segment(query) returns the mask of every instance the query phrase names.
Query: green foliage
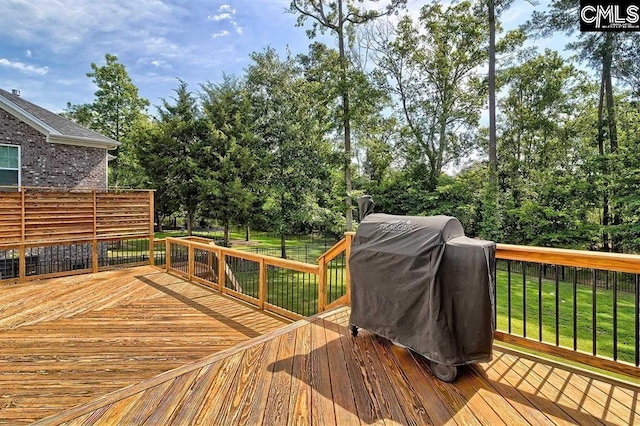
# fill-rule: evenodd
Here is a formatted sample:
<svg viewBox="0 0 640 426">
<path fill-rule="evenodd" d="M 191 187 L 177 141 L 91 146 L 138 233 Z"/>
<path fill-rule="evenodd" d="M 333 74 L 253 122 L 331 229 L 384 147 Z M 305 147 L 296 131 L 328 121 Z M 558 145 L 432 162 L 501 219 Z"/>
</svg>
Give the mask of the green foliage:
<svg viewBox="0 0 640 426">
<path fill-rule="evenodd" d="M 190 235 L 197 208 L 201 202 L 204 191 L 203 187 L 207 177 L 204 170 L 200 166 L 206 133 L 206 126 L 197 107 L 196 98 L 188 89 L 188 85 L 183 81 L 179 81 L 178 87 L 174 90 L 176 95 L 171 102 L 163 99 L 162 106 L 158 107 L 158 118 L 155 124 L 147 127 L 145 136 L 138 143 L 138 157 L 142 166 L 163 200 L 167 197 L 176 201 L 186 213 L 187 228 Z M 169 205 L 167 201 L 162 205 Z"/>
<path fill-rule="evenodd" d="M 318 203 L 319 198 L 316 191 L 324 186 L 322 182 L 328 178 L 329 164 L 331 157 L 331 147 L 324 137 L 325 125 L 322 119 L 326 114 L 324 105 L 308 95 L 316 92 L 319 82 L 305 79 L 302 70 L 290 56 L 282 60 L 273 49 L 251 55 L 253 62 L 247 70 L 247 81 L 253 107 L 252 121 L 263 154 L 261 168 L 264 173 L 261 178 L 264 188 L 261 197 L 265 214 L 269 217 L 272 228 L 283 237 L 288 233 L 307 224 L 320 223 L 326 214 Z"/>
<path fill-rule="evenodd" d="M 203 172 L 207 174 L 202 179 L 204 194 L 201 208 L 206 217 L 217 219 L 227 231 L 231 223 L 249 223 L 251 214 L 256 212 L 251 208 L 256 195 L 258 182 L 262 177 L 264 170 L 259 167 L 261 152 L 252 124 L 252 107 L 249 95 L 243 82 L 234 77 L 225 75 L 222 82 L 218 84 L 208 83 L 202 86 L 202 100 L 203 118 L 207 127 L 207 134 L 199 161 Z M 229 243 L 228 232 L 225 232 L 225 245 Z"/>
<path fill-rule="evenodd" d="M 439 174 L 448 165 L 455 164 L 478 147 L 477 132 L 481 110 L 486 92 L 481 80 L 476 74 L 476 68 L 486 61 L 488 36 L 482 10 L 469 2 L 461 2 L 445 7 L 438 3 L 423 6 L 417 23 L 408 16 L 402 18 L 396 29 L 380 26 L 373 29 L 368 36 L 376 64 L 387 76 L 386 87 L 395 100 L 396 115 L 402 124 L 401 141 L 406 161 L 427 164 L 427 191 L 435 191 Z"/>
<path fill-rule="evenodd" d="M 64 115 L 73 120 L 121 143 L 120 147 L 113 151 L 114 159 L 110 161 L 110 184 L 117 186 L 135 186 L 135 182 L 140 176 L 134 173 L 131 168 L 135 161 L 132 157 L 134 149 L 131 145 L 130 138 L 139 121 L 146 119 L 146 109 L 149 105 L 149 101 L 139 97 L 137 88 L 133 83 L 124 65 L 118 62 L 116 55 L 105 54 L 105 65 L 100 66 L 95 63 L 90 64 L 92 71 L 86 74 L 98 88 L 95 94 L 95 100 L 92 104 L 74 105 L 68 103 Z M 119 176 L 119 163 L 123 163 L 129 173 Z"/>
</svg>

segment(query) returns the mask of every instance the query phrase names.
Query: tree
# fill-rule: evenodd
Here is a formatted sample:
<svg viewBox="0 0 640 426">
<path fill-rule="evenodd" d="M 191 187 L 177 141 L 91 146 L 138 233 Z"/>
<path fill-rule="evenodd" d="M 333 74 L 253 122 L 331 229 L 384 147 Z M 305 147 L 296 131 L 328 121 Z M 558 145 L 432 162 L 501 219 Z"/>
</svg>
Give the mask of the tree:
<svg viewBox="0 0 640 426">
<path fill-rule="evenodd" d="M 601 78 L 600 93 L 598 105 L 598 130 L 597 141 L 600 154 L 603 158 L 609 154 L 615 154 L 618 148 L 617 125 L 613 86 L 613 64 L 622 51 L 624 34 L 609 32 L 581 32 L 575 42 L 569 43 L 567 47 L 577 51 L 580 60 L 599 70 Z M 580 2 L 576 0 L 557 0 L 552 2 L 548 10 L 544 12 L 534 12 L 532 18 L 525 27 L 529 32 L 543 36 L 549 36 L 556 32 L 560 31 L 569 35 L 575 32 L 580 26 L 579 16 Z M 615 199 L 615 195 L 609 189 L 603 193 L 602 210 L 602 230 L 607 230 L 611 221 L 615 227 L 621 219 L 616 211 L 617 207 L 611 204 L 611 198 Z M 612 241 L 610 245 L 608 231 L 602 233 L 602 248 L 607 251 L 611 250 L 618 251 L 618 242 Z M 602 161 L 602 174 L 607 176 L 610 172 L 607 161 Z M 605 139 L 610 143 L 605 147 Z"/>
<path fill-rule="evenodd" d="M 499 177 L 504 221 L 502 229 L 507 242 L 563 247 L 590 246 L 593 242 L 594 229 L 589 223 L 590 214 L 595 204 L 591 170 L 587 165 L 594 152 L 588 145 L 589 131 L 584 125 L 589 122 L 594 89 L 585 76 L 563 60 L 558 53 L 547 50 L 544 54 L 526 57 L 524 62 L 503 72 L 500 79 L 506 93 L 501 102 L 499 149 L 500 157 Z"/>
<path fill-rule="evenodd" d="M 179 79 L 179 85 L 174 91 L 176 95 L 173 104 L 163 98 L 162 106 L 158 107 L 158 114 L 157 125 L 151 127 L 146 138 L 137 142 L 147 142 L 138 146 L 138 153 L 142 165 L 159 190 L 163 191 L 163 198 L 167 196 L 179 202 L 186 214 L 187 234 L 191 235 L 195 215 L 201 200 L 207 177 L 200 166 L 200 159 L 202 158 L 203 140 L 206 136 L 204 124 L 193 93 L 189 92 L 187 83 Z M 164 173 L 164 179 L 160 178 Z"/>
<path fill-rule="evenodd" d="M 319 197 L 317 191 L 330 177 L 327 162 L 331 152 L 329 143 L 324 139 L 324 122 L 320 117 L 326 117 L 326 112 L 311 94 L 317 91 L 317 82 L 311 82 L 304 78 L 302 70 L 292 58 L 281 59 L 273 49 L 268 49 L 263 52 L 250 55 L 253 62 L 247 70 L 247 81 L 253 107 L 252 119 L 263 155 L 260 168 L 267 172 L 262 178 L 265 192 L 261 195 L 263 208 L 281 239 L 281 256 L 286 257 L 286 234 L 292 230 L 317 221 L 327 212 L 318 205 Z"/>
<path fill-rule="evenodd" d="M 139 123 L 137 129 L 131 134 L 131 143 L 135 150 L 136 163 L 142 169 L 140 186 L 144 188 L 155 189 L 154 207 L 158 232 L 162 230 L 162 225 L 164 220 L 169 217 L 180 209 L 180 203 L 176 196 L 175 189 L 167 174 L 173 158 L 169 151 L 170 147 L 162 143 L 165 137 L 160 123 L 156 120 L 146 120 Z"/>
<path fill-rule="evenodd" d="M 368 36 L 370 48 L 374 51 L 374 60 L 379 68 L 388 75 L 387 88 L 396 100 L 398 107 L 396 113 L 403 126 L 403 135 L 406 141 L 405 150 L 408 160 L 427 164 L 426 190 L 430 192 L 436 188 L 438 177 L 445 166 L 454 163 L 478 147 L 476 130 L 479 126 L 480 111 L 484 103 L 485 88 L 475 70 L 487 60 L 485 20 L 480 8 L 472 6 L 471 2 L 462 2 L 446 8 L 436 3 L 422 7 L 418 25 L 408 16 L 401 19 L 397 29 L 387 26 L 378 25 Z"/>
<path fill-rule="evenodd" d="M 308 33 L 309 38 L 315 38 L 318 29 L 321 33 L 329 31 L 335 34 L 338 44 L 340 69 L 339 82 L 339 92 L 342 103 L 340 120 L 344 138 L 344 157 L 343 162 L 346 192 L 345 196 L 346 212 L 346 231 L 352 231 L 352 204 L 351 193 L 352 189 L 351 168 L 352 151 L 351 142 L 351 116 L 350 89 L 348 78 L 349 61 L 347 55 L 347 41 L 348 31 L 354 26 L 361 25 L 383 16 L 391 14 L 401 6 L 406 4 L 406 0 L 391 0 L 387 7 L 381 10 L 368 10 L 357 6 L 357 0 L 292 0 L 290 7 L 290 12 L 298 15 L 298 25 L 302 26 L 306 20 L 311 20 L 312 25 Z M 372 0 L 373 3 L 379 0 Z"/>
<path fill-rule="evenodd" d="M 206 180 L 206 202 L 202 204 L 211 217 L 218 219 L 223 226 L 225 245 L 229 245 L 229 227 L 231 222 L 249 224 L 257 183 L 264 170 L 259 167 L 259 159 L 262 154 L 258 146 L 252 123 L 251 100 L 243 82 L 232 76 L 224 75 L 222 83 L 214 84 L 210 82 L 202 86 L 202 98 L 203 118 L 208 126 L 207 137 L 200 160 L 202 169 L 210 174 Z"/>
<path fill-rule="evenodd" d="M 144 118 L 149 102 L 138 95 L 138 89 L 133 83 L 124 65 L 118 62 L 117 56 L 106 53 L 105 57 L 106 65 L 99 66 L 95 63 L 90 64 L 92 71 L 86 74 L 98 86 L 94 102 L 90 104 L 76 105 L 67 104 L 66 116 L 104 135 L 122 143 L 122 145 L 113 152 L 116 158 L 110 161 L 111 171 L 110 181 L 117 186 L 123 183 L 119 176 L 119 154 L 132 155 L 133 150 L 127 138 L 138 121 Z"/>
</svg>

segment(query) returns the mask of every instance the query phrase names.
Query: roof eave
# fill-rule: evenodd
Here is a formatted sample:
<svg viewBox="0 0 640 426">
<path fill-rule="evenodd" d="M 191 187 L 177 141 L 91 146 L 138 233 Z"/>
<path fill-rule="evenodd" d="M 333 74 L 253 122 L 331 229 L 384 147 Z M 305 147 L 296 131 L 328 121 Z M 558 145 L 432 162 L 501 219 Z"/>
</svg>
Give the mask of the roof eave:
<svg viewBox="0 0 640 426">
<path fill-rule="evenodd" d="M 13 115 L 20 120 L 28 124 L 47 136 L 56 135 L 61 135 L 59 132 L 36 117 L 8 100 L 2 96 L 0 96 L 0 108 L 1 108 Z"/>
<path fill-rule="evenodd" d="M 37 130 L 46 136 L 46 140 L 51 143 L 65 144 L 69 145 L 99 148 L 108 150 L 112 150 L 118 147 L 120 143 L 114 140 L 108 139 L 99 139 L 82 137 L 78 136 L 64 135 L 27 111 L 11 102 L 11 101 L 0 95 L 0 107 L 14 116 Z"/>
<path fill-rule="evenodd" d="M 49 135 L 48 142 L 53 143 L 87 147 L 98 148 L 109 150 L 115 149 L 122 144 L 116 141 L 110 141 L 88 138 L 75 136 L 61 135 Z"/>
</svg>

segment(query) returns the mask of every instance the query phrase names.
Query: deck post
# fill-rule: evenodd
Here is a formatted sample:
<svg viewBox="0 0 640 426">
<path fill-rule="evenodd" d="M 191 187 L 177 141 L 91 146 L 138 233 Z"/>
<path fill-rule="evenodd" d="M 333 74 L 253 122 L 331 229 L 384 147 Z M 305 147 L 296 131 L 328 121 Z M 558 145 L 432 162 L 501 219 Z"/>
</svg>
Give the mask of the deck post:
<svg viewBox="0 0 640 426">
<path fill-rule="evenodd" d="M 218 255 L 218 290 L 222 293 L 224 292 L 226 276 L 226 271 L 225 267 L 226 265 L 224 252 L 221 250 L 219 250 Z"/>
<path fill-rule="evenodd" d="M 264 311 L 264 305 L 267 298 L 267 267 L 265 263 L 265 259 L 264 258 L 260 260 L 259 267 L 259 308 Z"/>
<path fill-rule="evenodd" d="M 97 234 L 97 191 L 93 189 L 93 230 L 92 253 L 92 272 L 97 273 L 99 269 L 98 251 Z"/>
<path fill-rule="evenodd" d="M 324 255 L 319 260 L 318 283 L 318 304 L 317 308 L 318 312 L 324 311 L 327 303 L 327 295 L 326 280 L 327 266 Z"/>
<path fill-rule="evenodd" d="M 149 213 L 150 217 L 149 230 L 149 247 L 148 245 L 149 253 L 149 261 L 151 266 L 155 266 L 154 241 L 155 221 L 154 192 L 155 191 L 151 190 L 149 192 Z"/>
<path fill-rule="evenodd" d="M 188 243 L 188 278 L 191 282 L 194 275 L 195 269 L 195 250 L 193 246 L 189 241 Z"/>
<path fill-rule="evenodd" d="M 352 242 L 352 240 L 355 234 L 354 232 L 345 232 L 346 246 L 345 256 L 346 260 L 346 275 L 345 279 L 346 289 L 347 302 L 350 306 L 351 300 L 351 294 L 350 271 L 349 264 Z"/>
<path fill-rule="evenodd" d="M 21 192 L 21 242 L 19 250 L 19 282 L 26 282 L 26 248 L 25 244 L 26 240 L 26 213 L 25 200 L 26 188 L 22 187 Z"/>
<path fill-rule="evenodd" d="M 165 269 L 168 273 L 170 266 L 170 244 L 170 240 L 171 239 L 167 238 L 165 240 Z"/>
<path fill-rule="evenodd" d="M 214 254 L 213 251 L 207 250 L 207 270 L 208 274 L 212 274 L 211 275 L 212 280 L 214 278 L 213 263 Z"/>
</svg>

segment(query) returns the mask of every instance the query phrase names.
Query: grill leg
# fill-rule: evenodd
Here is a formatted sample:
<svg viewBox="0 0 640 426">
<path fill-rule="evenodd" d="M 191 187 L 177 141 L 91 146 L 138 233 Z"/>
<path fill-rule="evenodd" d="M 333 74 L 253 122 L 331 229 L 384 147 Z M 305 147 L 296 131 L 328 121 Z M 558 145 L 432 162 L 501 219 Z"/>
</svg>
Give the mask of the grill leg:
<svg viewBox="0 0 640 426">
<path fill-rule="evenodd" d="M 358 327 L 350 324 L 349 329 L 350 327 L 351 334 L 353 337 L 357 337 L 358 333 Z"/>
</svg>

